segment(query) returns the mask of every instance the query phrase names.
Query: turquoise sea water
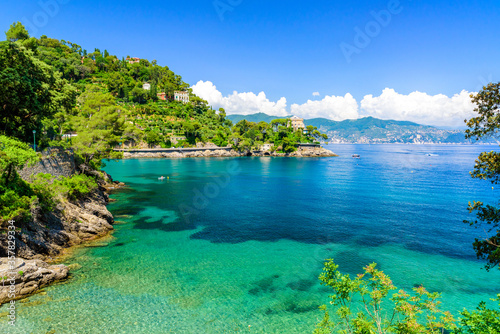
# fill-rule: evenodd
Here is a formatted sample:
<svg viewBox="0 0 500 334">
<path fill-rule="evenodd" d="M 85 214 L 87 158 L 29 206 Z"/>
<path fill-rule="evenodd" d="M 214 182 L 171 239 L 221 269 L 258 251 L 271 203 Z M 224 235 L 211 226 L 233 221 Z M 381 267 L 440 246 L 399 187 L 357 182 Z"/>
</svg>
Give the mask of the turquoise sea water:
<svg viewBox="0 0 500 334">
<path fill-rule="evenodd" d="M 67 264 L 79 264 L 81 268 L 72 270 L 72 278 L 64 284 L 46 288 L 46 295 L 37 295 L 18 305 L 18 322 L 15 329 L 8 328 L 5 315 L 0 321 L 0 332 L 11 333 L 310 333 L 322 315 L 317 306 L 327 303 L 329 291 L 320 285 L 318 279 L 324 258 L 334 258 L 344 272 L 357 275 L 366 264 L 374 262 L 392 278 L 396 286 L 407 289 L 423 284 L 431 291 L 442 292 L 443 307 L 456 313 L 466 307 L 470 309 L 500 292 L 500 273 L 496 270 L 489 273 L 482 269 L 483 263 L 476 260 L 471 245 L 475 236 L 483 236 L 482 231 L 472 229 L 461 221 L 470 217 L 466 211 L 468 201 L 481 200 L 494 203 L 499 194 L 489 183 L 470 179 L 469 173 L 479 152 L 493 150 L 491 146 L 339 145 L 329 147 L 341 156 L 337 158 L 284 158 L 136 159 L 109 162 L 105 169 L 116 179 L 126 183 L 127 187 L 111 195 L 116 201 L 108 206 L 119 223 L 108 246 L 80 249 Z M 353 153 L 361 154 L 361 159 L 350 158 Z M 161 181 L 157 178 L 162 175 L 169 178 Z"/>
</svg>

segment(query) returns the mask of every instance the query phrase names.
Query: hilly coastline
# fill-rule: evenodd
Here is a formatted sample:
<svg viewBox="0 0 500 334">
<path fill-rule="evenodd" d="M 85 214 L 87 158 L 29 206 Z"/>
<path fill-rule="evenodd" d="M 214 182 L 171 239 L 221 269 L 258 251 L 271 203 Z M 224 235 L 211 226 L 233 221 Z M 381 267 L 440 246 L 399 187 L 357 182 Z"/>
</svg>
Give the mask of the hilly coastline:
<svg viewBox="0 0 500 334">
<path fill-rule="evenodd" d="M 449 144 L 456 143 L 454 144 L 474 143 L 465 139 L 464 131 L 459 129 L 441 129 L 433 126 L 423 125 L 407 121 L 384 120 L 371 117 L 366 117 L 354 120 L 335 121 L 324 118 L 304 119 L 304 125 L 311 125 L 318 128 L 319 131 L 327 134 L 331 143 L 362 143 L 366 144 L 387 143 L 400 143 L 433 144 L 442 143 Z M 238 122 L 244 119 L 251 122 L 256 122 L 265 121 L 267 122 L 284 117 L 272 116 L 262 113 L 247 115 L 228 115 L 227 118 L 234 122 Z"/>
</svg>

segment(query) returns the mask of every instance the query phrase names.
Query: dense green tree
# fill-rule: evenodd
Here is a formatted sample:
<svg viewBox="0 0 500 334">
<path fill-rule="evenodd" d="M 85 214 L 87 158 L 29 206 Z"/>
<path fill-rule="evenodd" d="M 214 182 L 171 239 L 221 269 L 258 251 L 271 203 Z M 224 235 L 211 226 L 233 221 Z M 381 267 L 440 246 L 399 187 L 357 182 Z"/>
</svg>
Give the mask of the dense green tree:
<svg viewBox="0 0 500 334">
<path fill-rule="evenodd" d="M 116 155 L 112 150 L 120 141 L 124 133 L 125 125 L 125 119 L 120 108 L 116 106 L 114 97 L 107 93 L 103 93 L 97 90 L 93 87 L 89 86 L 87 91 L 79 98 L 80 106 L 80 111 L 71 121 L 78 134 L 73 140 L 74 146 L 78 154 L 82 156 L 85 164 L 95 169 L 99 169 L 103 158 L 112 158 Z"/>
<path fill-rule="evenodd" d="M 29 210 L 33 199 L 33 193 L 28 185 L 18 175 L 17 170 L 26 165 L 30 166 L 38 161 L 38 154 L 26 144 L 16 139 L 6 136 L 0 135 L 0 229 L 5 228 L 7 221 L 14 218 L 22 220 L 29 218 Z"/>
<path fill-rule="evenodd" d="M 42 119 L 51 117 L 58 111 L 69 111 L 74 106 L 76 93 L 75 89 L 64 80 L 53 68 L 36 58 L 31 51 L 16 43 L 9 43 L 8 47 L 0 52 L 0 117 L 2 126 L 0 133 L 15 137 L 28 142 L 33 140 L 33 129 L 42 134 Z"/>
<path fill-rule="evenodd" d="M 500 332 L 500 293 L 495 300 L 499 303 L 499 310 L 494 310 L 488 309 L 485 302 L 481 302 L 477 309 L 471 312 L 466 310 L 461 313 L 460 328 L 456 330 L 455 334 L 496 334 Z"/>
<path fill-rule="evenodd" d="M 161 138 L 158 132 L 156 131 L 148 131 L 145 136 L 144 138 L 150 147 L 153 147 L 161 143 Z"/>
<path fill-rule="evenodd" d="M 477 257 L 486 260 L 486 269 L 489 270 L 500 264 L 500 207 L 475 201 L 469 204 L 469 212 L 476 212 L 476 220 L 463 221 L 477 229 L 483 230 L 487 235 L 483 238 L 476 238 L 473 244 Z M 466 138 L 474 138 L 479 139 L 487 137 L 497 138 L 500 127 L 500 83 L 490 83 L 478 93 L 470 96 L 476 105 L 475 112 L 479 115 L 466 121 L 468 128 L 466 132 Z M 461 313 L 460 328 L 455 332 L 462 334 L 490 334 L 499 333 L 500 323 L 500 308 L 496 310 L 488 309 L 485 302 L 481 302 L 476 310 L 470 311 L 465 310 Z M 494 184 L 498 184 L 500 180 L 500 152 L 491 151 L 481 153 L 475 163 L 471 176 L 478 179 L 487 180 Z M 495 300 L 500 303 L 500 293 Z"/>
<path fill-rule="evenodd" d="M 282 151 L 285 153 L 290 153 L 296 151 L 296 144 L 298 144 L 288 137 L 284 137 L 282 141 Z"/>
<path fill-rule="evenodd" d="M 1 183 L 7 186 L 15 176 L 17 169 L 24 166 L 26 164 L 31 165 L 38 161 L 38 157 L 35 151 L 26 144 L 15 139 L 0 135 L 0 167 Z"/>
<path fill-rule="evenodd" d="M 7 32 L 5 32 L 7 40 L 11 42 L 14 42 L 20 40 L 25 40 L 30 38 L 29 33 L 21 22 L 17 22 L 12 24 Z"/>
<path fill-rule="evenodd" d="M 476 239 L 473 245 L 478 257 L 487 260 L 486 267 L 488 270 L 496 266 L 500 263 L 500 208 L 493 205 L 487 204 L 480 202 L 469 203 L 469 211 L 476 213 L 477 220 L 465 221 L 465 222 L 476 228 L 483 230 L 488 234 L 484 238 Z M 466 138 L 474 138 L 479 139 L 485 137 L 496 137 L 500 128 L 500 83 L 492 83 L 485 87 L 477 94 L 471 96 L 473 101 L 476 105 L 475 111 L 479 114 L 477 117 L 472 118 L 466 122 L 469 129 L 466 130 Z M 471 176 L 478 179 L 487 180 L 494 184 L 498 184 L 500 180 L 500 152 L 491 151 L 481 153 L 476 161 L 474 169 L 471 173 Z"/>
</svg>

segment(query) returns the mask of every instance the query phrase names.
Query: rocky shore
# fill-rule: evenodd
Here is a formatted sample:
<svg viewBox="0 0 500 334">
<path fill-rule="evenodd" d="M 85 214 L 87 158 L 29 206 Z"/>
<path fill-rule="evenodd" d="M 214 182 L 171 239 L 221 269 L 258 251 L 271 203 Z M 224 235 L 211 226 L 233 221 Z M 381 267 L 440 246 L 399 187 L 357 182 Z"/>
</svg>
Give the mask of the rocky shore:
<svg viewBox="0 0 500 334">
<path fill-rule="evenodd" d="M 61 253 L 64 249 L 103 237 L 113 230 L 114 218 L 105 206 L 110 202 L 106 191 L 120 187 L 124 184 L 112 180 L 108 174 L 102 173 L 98 182 L 98 188 L 83 198 L 77 201 L 70 201 L 66 200 L 59 202 L 51 212 L 44 212 L 38 203 L 32 204 L 30 221 L 23 223 L 22 229 L 14 223 L 16 230 L 13 240 L 5 233 L 0 234 L 0 304 L 8 302 L 14 294 L 16 299 L 20 299 L 35 293 L 41 288 L 56 281 L 65 279 L 68 275 L 68 268 L 64 265 L 50 265 L 44 261 L 50 262 Z M 43 158 L 33 170 L 21 171 L 20 175 L 26 179 L 35 173 L 42 172 L 49 173 L 54 176 L 61 175 L 73 175 L 79 168 L 80 172 L 84 166 L 75 167 L 74 161 L 58 161 L 54 164 L 54 155 Z M 12 256 L 13 251 L 15 255 L 15 264 L 7 259 Z M 73 160 L 73 155 L 66 155 L 63 160 Z M 90 174 L 99 172 L 91 171 L 85 171 Z M 57 159 L 61 159 L 62 155 L 58 154 Z"/>
<path fill-rule="evenodd" d="M 41 207 L 35 206 L 32 210 L 32 220 L 23 226 L 22 233 L 15 233 L 15 245 L 16 263 L 13 270 L 8 261 L 8 239 L 7 234 L 0 235 L 0 276 L 2 280 L 0 284 L 0 304 L 7 302 L 12 299 L 8 296 L 16 295 L 14 299 L 24 298 L 36 292 L 41 288 L 54 282 L 68 278 L 68 269 L 64 264 L 52 266 L 43 261 L 49 261 L 61 254 L 64 249 L 103 237 L 113 230 L 114 219 L 111 213 L 107 210 L 106 205 L 109 201 L 108 196 L 101 187 L 83 199 L 75 203 L 67 202 L 59 203 L 53 212 L 42 213 Z M 118 187 L 120 184 L 110 184 L 106 187 Z M 10 286 L 14 279 L 14 289 Z M 7 272 L 11 272 L 10 276 Z"/>
<path fill-rule="evenodd" d="M 113 228 L 114 219 L 106 206 L 109 202 L 108 191 L 122 187 L 124 184 L 112 180 L 110 176 L 104 173 L 104 179 L 98 182 L 100 186 L 84 198 L 74 202 L 66 201 L 61 202 L 50 212 L 44 212 L 39 205 L 33 205 L 31 212 L 32 219 L 28 222 L 23 224 L 22 233 L 19 229 L 15 234 L 15 262 L 10 259 L 8 233 L 0 234 L 0 305 L 14 299 L 22 299 L 37 292 L 42 288 L 52 283 L 66 279 L 70 271 L 64 264 L 52 265 L 48 264 L 65 249 L 106 236 Z M 144 151 L 124 152 L 124 158 L 175 158 L 265 156 L 274 157 L 332 157 L 337 155 L 326 149 L 319 147 L 305 147 L 288 154 L 262 151 L 240 152 L 230 149 L 221 149 L 213 148 L 204 150 L 165 152 Z M 63 152 L 53 152 L 32 169 L 20 171 L 20 175 L 26 179 L 37 173 L 48 173 L 54 176 L 69 176 L 75 173 L 78 168 L 82 172 L 82 166 L 76 166 L 71 154 L 67 154 Z M 98 172 L 86 170 L 90 174 Z"/>
<path fill-rule="evenodd" d="M 254 156 L 263 157 L 267 156 L 271 157 L 336 157 L 337 155 L 331 151 L 321 147 L 308 147 L 306 148 L 300 148 L 296 151 L 291 153 L 280 153 L 265 151 L 255 151 L 239 152 L 235 150 L 219 149 L 211 149 L 191 151 L 180 151 L 144 150 L 123 151 L 123 158 L 185 158 L 208 157 L 231 157 Z"/>
<path fill-rule="evenodd" d="M 38 259 L 30 260 L 26 260 L 18 258 L 11 264 L 8 257 L 0 258 L 0 274 L 1 278 L 0 301 L 0 305 L 11 300 L 21 299 L 26 297 L 55 282 L 65 279 L 68 275 L 68 268 L 64 265 L 50 265 L 43 261 Z"/>
</svg>

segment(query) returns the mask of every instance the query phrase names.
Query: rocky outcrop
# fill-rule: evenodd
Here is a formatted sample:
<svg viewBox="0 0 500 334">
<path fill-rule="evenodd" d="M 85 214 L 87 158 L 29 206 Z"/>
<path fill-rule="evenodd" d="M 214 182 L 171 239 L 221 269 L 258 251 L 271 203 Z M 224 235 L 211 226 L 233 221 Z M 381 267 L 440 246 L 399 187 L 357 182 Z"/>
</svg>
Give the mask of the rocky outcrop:
<svg viewBox="0 0 500 334">
<path fill-rule="evenodd" d="M 210 150 L 186 151 L 164 152 L 160 151 L 156 152 L 148 150 L 143 152 L 136 150 L 132 152 L 124 152 L 123 158 L 185 158 L 208 157 L 230 157 L 253 156 L 295 157 L 335 157 L 337 155 L 331 151 L 320 147 L 315 147 L 309 148 L 300 148 L 296 151 L 291 153 L 282 153 L 258 151 L 239 152 L 235 150 L 218 150 L 214 149 Z"/>
<path fill-rule="evenodd" d="M 40 161 L 33 166 L 24 168 L 18 171 L 19 175 L 25 180 L 29 180 L 32 176 L 41 173 L 51 174 L 54 177 L 62 176 L 69 177 L 75 174 L 76 168 L 73 149 L 65 149 L 58 147 L 51 147 L 53 148 L 48 148 L 43 151 Z"/>
<path fill-rule="evenodd" d="M 12 299 L 11 282 L 15 280 L 15 299 L 23 298 L 35 293 L 41 288 L 52 283 L 66 278 L 68 274 L 68 268 L 64 265 L 50 265 L 42 260 L 49 260 L 58 255 L 66 248 L 105 236 L 113 229 L 113 217 L 106 207 L 108 200 L 107 194 L 102 191 L 102 186 L 80 201 L 74 202 L 65 201 L 58 204 L 52 212 L 43 212 L 37 204 L 32 207 L 32 219 L 28 222 L 23 224 L 23 228 L 15 234 L 15 247 L 16 263 L 13 270 L 8 263 L 7 256 L 13 254 L 8 252 L 8 233 L 0 234 L 0 276 L 3 280 L 0 291 L 0 305 Z M 113 183 L 117 188 L 119 183 Z"/>
<path fill-rule="evenodd" d="M 290 156 L 303 157 L 334 157 L 338 156 L 338 155 L 331 151 L 321 147 L 316 147 L 312 148 L 301 148 L 297 150 L 297 151 L 290 154 Z"/>
<path fill-rule="evenodd" d="M 0 305 L 11 300 L 22 299 L 38 291 L 42 288 L 54 282 L 66 279 L 68 275 L 68 268 L 64 265 L 50 265 L 41 260 L 26 260 L 19 258 L 12 262 L 7 258 L 0 258 Z"/>
<path fill-rule="evenodd" d="M 37 291 L 44 286 L 67 277 L 69 269 L 63 265 L 50 265 L 43 261 L 50 261 L 65 249 L 105 236 L 113 229 L 114 218 L 106 207 L 109 197 L 105 191 L 118 188 L 124 184 L 112 180 L 110 176 L 102 172 L 93 171 L 81 165 L 75 169 L 74 160 L 70 152 L 64 151 L 51 156 L 50 150 L 48 154 L 44 152 L 42 162 L 32 168 L 21 170 L 23 177 L 29 180 L 34 173 L 42 172 L 50 174 L 55 177 L 60 176 L 69 176 L 77 170 L 89 175 L 98 174 L 98 188 L 93 190 L 90 194 L 76 201 L 60 200 L 51 211 L 42 210 L 38 202 L 33 203 L 31 209 L 31 219 L 26 222 L 14 222 L 16 232 L 12 241 L 12 234 L 0 233 L 0 278 L 4 280 L 0 285 L 0 304 L 9 301 L 14 294 L 16 299 L 23 298 Z M 7 257 L 11 257 L 13 252 L 16 257 L 16 263 L 13 269 L 7 262 Z M 12 289 L 11 282 L 15 282 L 15 293 L 4 288 Z"/>
<path fill-rule="evenodd" d="M 265 152 L 260 151 L 258 152 L 251 152 L 250 156 L 261 156 L 284 157 L 305 157 L 303 158 L 312 157 L 337 157 L 338 155 L 331 151 L 320 147 L 308 147 L 306 148 L 301 148 L 297 149 L 297 151 L 289 153 Z"/>
<path fill-rule="evenodd" d="M 163 152 L 160 151 L 156 152 L 146 151 L 142 152 L 138 151 L 130 152 L 124 152 L 123 158 L 182 158 L 205 157 L 237 157 L 242 155 L 234 150 L 199 150 L 197 151 L 185 151 Z"/>
<path fill-rule="evenodd" d="M 65 248 L 80 244 L 84 242 L 104 236 L 112 230 L 113 217 L 106 207 L 107 196 L 97 188 L 92 194 L 77 202 L 61 202 L 50 212 L 42 212 L 41 208 L 35 205 L 32 209 L 32 219 L 23 225 L 22 231 L 15 234 L 16 250 L 16 255 L 21 258 L 28 259 L 43 259 L 56 256 Z M 0 239 L 0 258 L 8 255 L 8 245 L 7 234 L 1 234 Z"/>
</svg>

